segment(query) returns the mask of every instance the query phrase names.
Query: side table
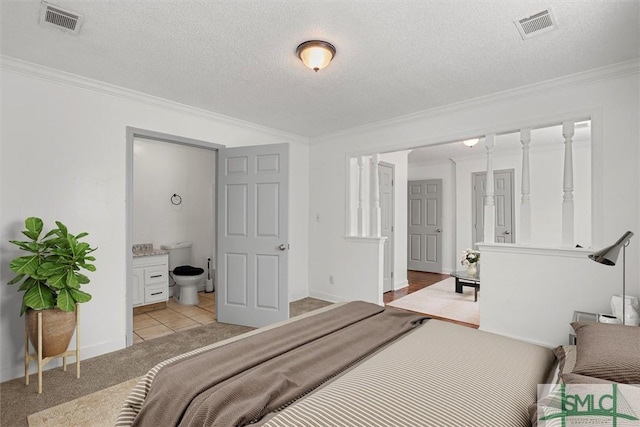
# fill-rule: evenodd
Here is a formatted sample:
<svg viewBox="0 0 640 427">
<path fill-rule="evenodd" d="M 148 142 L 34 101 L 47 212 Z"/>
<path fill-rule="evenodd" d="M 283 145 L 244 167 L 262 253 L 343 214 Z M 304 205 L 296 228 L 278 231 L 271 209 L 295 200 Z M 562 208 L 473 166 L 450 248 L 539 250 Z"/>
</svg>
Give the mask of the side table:
<svg viewBox="0 0 640 427">
<path fill-rule="evenodd" d="M 574 311 L 573 318 L 572 322 L 591 322 L 598 323 L 598 314 L 594 313 L 579 311 Z M 576 335 L 573 331 L 569 333 L 569 344 L 576 345 L 577 339 Z"/>
</svg>

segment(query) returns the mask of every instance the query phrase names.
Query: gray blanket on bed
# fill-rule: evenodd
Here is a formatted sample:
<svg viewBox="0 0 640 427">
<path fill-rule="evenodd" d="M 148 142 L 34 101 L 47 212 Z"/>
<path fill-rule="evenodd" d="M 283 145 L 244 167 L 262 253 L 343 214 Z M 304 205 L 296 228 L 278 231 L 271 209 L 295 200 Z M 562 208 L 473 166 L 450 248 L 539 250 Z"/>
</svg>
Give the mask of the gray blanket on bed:
<svg viewBox="0 0 640 427">
<path fill-rule="evenodd" d="M 413 329 L 424 317 L 403 311 L 361 302 L 353 302 L 333 310 L 280 327 L 173 363 L 162 368 L 155 378 L 144 405 L 134 422 L 134 426 L 225 426 L 246 425 L 294 401 L 396 338 Z"/>
</svg>

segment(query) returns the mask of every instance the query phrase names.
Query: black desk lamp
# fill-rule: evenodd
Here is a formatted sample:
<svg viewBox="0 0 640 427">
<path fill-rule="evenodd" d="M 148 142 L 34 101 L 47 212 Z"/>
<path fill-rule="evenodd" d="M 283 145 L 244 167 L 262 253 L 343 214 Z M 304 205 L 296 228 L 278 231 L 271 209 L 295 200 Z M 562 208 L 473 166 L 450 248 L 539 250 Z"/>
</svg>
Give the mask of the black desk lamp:
<svg viewBox="0 0 640 427">
<path fill-rule="evenodd" d="M 626 295 L 625 297 L 626 289 L 626 248 L 630 242 L 630 238 L 635 234 L 628 230 L 617 242 L 612 245 L 592 254 L 588 255 L 589 258 L 599 263 L 611 266 L 614 266 L 617 260 L 621 247 L 623 251 L 623 279 L 622 302 L 622 324 L 626 326 L 626 314 L 625 310 L 626 302 Z"/>
</svg>

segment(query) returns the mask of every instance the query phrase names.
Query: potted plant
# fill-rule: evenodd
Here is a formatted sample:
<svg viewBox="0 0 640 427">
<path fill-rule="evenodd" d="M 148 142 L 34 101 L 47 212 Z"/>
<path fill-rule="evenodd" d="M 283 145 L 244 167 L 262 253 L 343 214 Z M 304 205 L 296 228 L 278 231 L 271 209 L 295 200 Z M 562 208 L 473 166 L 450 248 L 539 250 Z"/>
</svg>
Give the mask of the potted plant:
<svg viewBox="0 0 640 427">
<path fill-rule="evenodd" d="M 91 254 L 95 249 L 85 242 L 79 241 L 88 233 L 71 234 L 63 223 L 56 221 L 57 228 L 52 229 L 41 238 L 44 223 L 40 218 L 30 217 L 25 220 L 25 230 L 21 232 L 30 240 L 25 241 L 9 240 L 29 255 L 17 257 L 10 264 L 10 269 L 18 275 L 7 284 L 12 285 L 20 284 L 19 290 L 24 292 L 22 301 L 21 316 L 26 312 L 29 335 L 32 344 L 37 350 L 37 311 L 42 310 L 43 318 L 43 357 L 55 356 L 66 351 L 75 328 L 75 315 L 76 303 L 88 302 L 92 296 L 79 288 L 90 282 L 89 278 L 81 273 L 82 269 L 95 272 L 95 266 L 90 263 L 96 260 Z"/>
</svg>

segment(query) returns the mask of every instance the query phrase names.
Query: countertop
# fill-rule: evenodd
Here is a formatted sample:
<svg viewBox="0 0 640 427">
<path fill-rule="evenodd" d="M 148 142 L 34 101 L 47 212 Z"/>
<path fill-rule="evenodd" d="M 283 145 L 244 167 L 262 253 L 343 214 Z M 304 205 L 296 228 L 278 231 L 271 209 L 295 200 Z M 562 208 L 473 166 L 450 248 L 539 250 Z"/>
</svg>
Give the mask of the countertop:
<svg viewBox="0 0 640 427">
<path fill-rule="evenodd" d="M 168 250 L 154 248 L 152 243 L 146 243 L 144 244 L 137 244 L 133 245 L 132 250 L 134 258 L 151 256 L 166 255 L 169 253 Z"/>
</svg>

